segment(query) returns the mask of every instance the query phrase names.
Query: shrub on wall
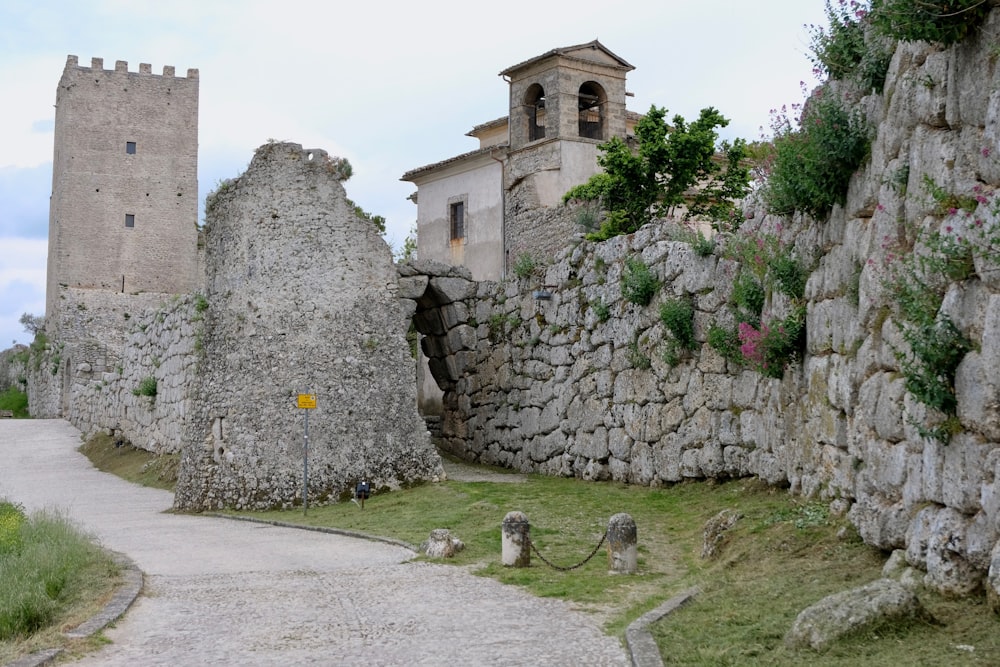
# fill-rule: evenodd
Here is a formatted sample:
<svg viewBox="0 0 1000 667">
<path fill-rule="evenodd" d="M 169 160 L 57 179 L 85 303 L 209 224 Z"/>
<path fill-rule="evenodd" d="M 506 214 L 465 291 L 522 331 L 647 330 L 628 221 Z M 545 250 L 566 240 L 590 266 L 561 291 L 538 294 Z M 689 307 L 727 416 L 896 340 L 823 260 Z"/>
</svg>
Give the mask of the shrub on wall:
<svg viewBox="0 0 1000 667">
<path fill-rule="evenodd" d="M 772 125 L 775 130 L 773 163 L 763 193 L 764 200 L 770 212 L 782 215 L 790 215 L 797 211 L 805 212 L 818 219 L 825 217 L 834 205 L 845 201 L 850 178 L 867 156 L 869 145 L 867 124 L 859 112 L 851 113 L 841 101 L 824 88 L 819 88 L 806 104 L 798 129 L 793 129 L 788 117 L 778 117 Z"/>
<path fill-rule="evenodd" d="M 904 41 L 925 41 L 938 43 L 947 46 L 961 41 L 984 22 L 992 7 L 992 3 L 984 0 L 871 0 L 871 22 L 879 32 Z"/>
<path fill-rule="evenodd" d="M 659 282 L 648 267 L 642 261 L 635 259 L 628 259 L 623 270 L 621 286 L 622 294 L 626 300 L 641 306 L 648 306 L 659 287 Z"/>
</svg>

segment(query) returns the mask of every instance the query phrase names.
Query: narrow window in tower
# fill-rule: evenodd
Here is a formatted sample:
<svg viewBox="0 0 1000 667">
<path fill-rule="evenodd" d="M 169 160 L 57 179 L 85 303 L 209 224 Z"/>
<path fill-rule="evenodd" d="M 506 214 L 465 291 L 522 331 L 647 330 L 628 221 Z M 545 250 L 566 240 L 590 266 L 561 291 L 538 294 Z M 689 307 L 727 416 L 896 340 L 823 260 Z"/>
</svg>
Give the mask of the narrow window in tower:
<svg viewBox="0 0 1000 667">
<path fill-rule="evenodd" d="M 133 228 L 135 225 L 135 214 L 125 214 L 125 228 Z"/>
<path fill-rule="evenodd" d="M 126 154 L 132 155 L 136 153 L 136 142 L 132 141 L 126 141 Z"/>
</svg>

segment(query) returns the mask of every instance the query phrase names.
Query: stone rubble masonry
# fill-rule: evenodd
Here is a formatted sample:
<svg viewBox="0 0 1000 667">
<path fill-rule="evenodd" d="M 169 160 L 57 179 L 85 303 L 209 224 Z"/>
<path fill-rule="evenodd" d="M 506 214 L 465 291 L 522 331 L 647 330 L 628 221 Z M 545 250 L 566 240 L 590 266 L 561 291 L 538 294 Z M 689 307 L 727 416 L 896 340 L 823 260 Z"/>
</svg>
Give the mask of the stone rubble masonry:
<svg viewBox="0 0 1000 667">
<path fill-rule="evenodd" d="M 208 200 L 206 220 L 206 323 L 199 370 L 194 388 L 194 415 L 185 438 L 175 504 L 179 509 L 261 508 L 301 503 L 305 411 L 296 407 L 297 394 L 316 394 L 317 408 L 309 411 L 309 491 L 312 502 L 338 498 L 364 479 L 375 489 L 440 478 L 444 472 L 417 409 L 414 361 L 405 338 L 409 322 L 398 298 L 398 275 L 389 249 L 373 225 L 357 216 L 346 197 L 337 165 L 323 150 L 305 150 L 297 144 L 270 143 L 259 148 L 245 174 L 224 183 Z"/>
</svg>

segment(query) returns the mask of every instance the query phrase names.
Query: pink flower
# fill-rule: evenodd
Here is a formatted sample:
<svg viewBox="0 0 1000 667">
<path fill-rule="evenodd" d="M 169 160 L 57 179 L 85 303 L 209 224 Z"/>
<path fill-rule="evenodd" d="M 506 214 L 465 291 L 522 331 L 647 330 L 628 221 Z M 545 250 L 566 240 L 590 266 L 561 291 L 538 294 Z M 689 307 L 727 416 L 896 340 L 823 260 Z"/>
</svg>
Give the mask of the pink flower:
<svg viewBox="0 0 1000 667">
<path fill-rule="evenodd" d="M 981 153 L 984 158 L 989 156 L 991 152 L 991 150 L 989 147 L 986 147 L 982 148 Z"/>
</svg>

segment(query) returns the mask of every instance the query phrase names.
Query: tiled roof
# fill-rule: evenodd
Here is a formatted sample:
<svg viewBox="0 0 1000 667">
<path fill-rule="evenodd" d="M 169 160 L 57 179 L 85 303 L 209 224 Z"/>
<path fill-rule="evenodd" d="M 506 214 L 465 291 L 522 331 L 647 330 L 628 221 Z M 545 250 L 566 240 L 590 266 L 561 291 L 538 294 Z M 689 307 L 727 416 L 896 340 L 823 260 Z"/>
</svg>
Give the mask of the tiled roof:
<svg viewBox="0 0 1000 667">
<path fill-rule="evenodd" d="M 415 177 L 435 170 L 439 168 L 466 160 L 470 158 L 489 154 L 499 149 L 503 149 L 507 148 L 507 144 L 500 144 L 481 148 L 446 159 L 441 161 L 416 168 L 405 173 L 399 180 L 412 182 Z"/>
</svg>

